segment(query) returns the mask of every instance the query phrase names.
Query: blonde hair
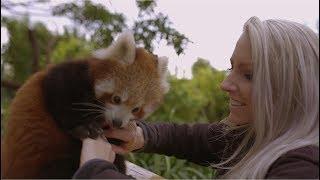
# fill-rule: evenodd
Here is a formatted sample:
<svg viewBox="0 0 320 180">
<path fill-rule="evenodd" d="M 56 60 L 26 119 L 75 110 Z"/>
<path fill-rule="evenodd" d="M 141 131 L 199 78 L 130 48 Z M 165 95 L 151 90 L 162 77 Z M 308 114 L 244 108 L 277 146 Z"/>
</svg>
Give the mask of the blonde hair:
<svg viewBox="0 0 320 180">
<path fill-rule="evenodd" d="M 233 166 L 228 168 L 229 170 L 222 178 L 264 178 L 273 162 L 286 153 L 291 150 L 310 145 L 314 145 L 318 146 L 319 142 L 319 40 L 318 35 L 309 28 L 298 23 L 282 20 L 271 20 L 261 21 L 256 17 L 252 17 L 244 24 L 244 33 L 248 34 L 251 43 L 253 67 L 253 92 L 252 99 L 254 107 L 254 122 L 250 125 L 250 129 L 238 148 L 230 158 L 221 163 L 213 165 L 215 167 L 220 167 L 234 160 L 239 156 L 243 158 Z M 241 155 L 242 150 L 247 147 L 251 137 L 254 137 L 253 145 L 249 148 Z"/>
</svg>

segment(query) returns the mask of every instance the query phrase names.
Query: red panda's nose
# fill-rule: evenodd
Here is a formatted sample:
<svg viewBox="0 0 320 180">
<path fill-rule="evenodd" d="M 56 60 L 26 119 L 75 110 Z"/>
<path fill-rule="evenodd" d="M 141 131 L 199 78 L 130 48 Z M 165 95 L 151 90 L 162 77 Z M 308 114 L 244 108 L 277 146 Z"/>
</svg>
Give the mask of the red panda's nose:
<svg viewBox="0 0 320 180">
<path fill-rule="evenodd" d="M 122 124 L 122 123 L 121 119 L 116 118 L 112 120 L 113 127 L 120 128 Z"/>
</svg>

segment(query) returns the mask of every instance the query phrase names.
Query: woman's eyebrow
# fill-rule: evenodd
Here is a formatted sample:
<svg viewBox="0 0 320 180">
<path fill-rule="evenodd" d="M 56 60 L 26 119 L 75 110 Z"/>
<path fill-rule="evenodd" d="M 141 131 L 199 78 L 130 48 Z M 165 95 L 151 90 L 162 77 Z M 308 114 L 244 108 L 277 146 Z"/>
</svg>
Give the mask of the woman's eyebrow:
<svg viewBox="0 0 320 180">
<path fill-rule="evenodd" d="M 239 67 L 243 67 L 252 66 L 252 63 L 250 62 L 239 62 L 241 63 L 237 64 Z M 234 65 L 233 58 L 230 58 L 230 62 L 233 66 Z"/>
<path fill-rule="evenodd" d="M 252 71 L 252 62 L 242 62 L 234 64 L 234 59 L 232 56 L 230 59 L 230 62 L 232 66 L 236 66 L 240 69 L 242 69 Z"/>
</svg>

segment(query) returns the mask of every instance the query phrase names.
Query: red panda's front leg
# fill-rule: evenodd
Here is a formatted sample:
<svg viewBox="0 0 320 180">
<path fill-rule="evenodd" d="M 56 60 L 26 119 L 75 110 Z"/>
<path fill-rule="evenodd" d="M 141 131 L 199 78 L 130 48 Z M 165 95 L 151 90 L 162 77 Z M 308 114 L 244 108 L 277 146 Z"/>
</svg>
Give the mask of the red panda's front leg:
<svg viewBox="0 0 320 180">
<path fill-rule="evenodd" d="M 77 139 L 82 139 L 87 137 L 96 138 L 103 132 L 102 128 L 104 120 L 102 116 L 97 115 L 98 109 L 94 109 L 91 105 L 100 106 L 99 102 L 96 100 L 93 88 L 93 80 L 91 75 L 88 61 L 72 61 L 70 62 L 63 63 L 49 69 L 48 73 L 43 80 L 42 86 L 46 108 L 61 129 L 65 132 L 70 134 Z"/>
</svg>

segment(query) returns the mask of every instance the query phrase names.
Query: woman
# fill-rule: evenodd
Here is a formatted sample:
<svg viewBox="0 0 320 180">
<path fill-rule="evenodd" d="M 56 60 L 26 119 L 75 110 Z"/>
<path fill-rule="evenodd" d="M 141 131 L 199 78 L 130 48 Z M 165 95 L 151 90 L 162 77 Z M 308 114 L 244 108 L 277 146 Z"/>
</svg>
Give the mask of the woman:
<svg viewBox="0 0 320 180">
<path fill-rule="evenodd" d="M 312 30 L 305 26 L 297 23 L 281 20 L 267 20 L 262 22 L 256 17 L 252 17 L 245 23 L 243 33 L 238 41 L 231 59 L 231 66 L 230 73 L 221 85 L 221 89 L 227 92 L 230 98 L 230 114 L 223 122 L 210 124 L 180 125 L 165 123 L 148 124 L 140 122 L 136 128 L 108 131 L 105 135 L 109 137 L 114 137 L 124 140 L 126 143 L 120 147 L 104 143 L 97 144 L 103 140 L 84 140 L 82 149 L 104 149 L 103 153 L 82 153 L 83 166 L 78 170 L 74 177 L 102 177 L 106 178 L 129 177 L 122 175 L 116 176 L 117 172 L 112 167 L 114 152 L 123 154 L 134 150 L 171 155 L 204 165 L 210 165 L 218 169 L 219 178 L 319 178 L 319 146 L 319 44 L 318 37 Z M 100 173 L 94 172 L 93 166 L 100 168 Z M 88 176 L 83 176 L 84 171 Z"/>
</svg>

